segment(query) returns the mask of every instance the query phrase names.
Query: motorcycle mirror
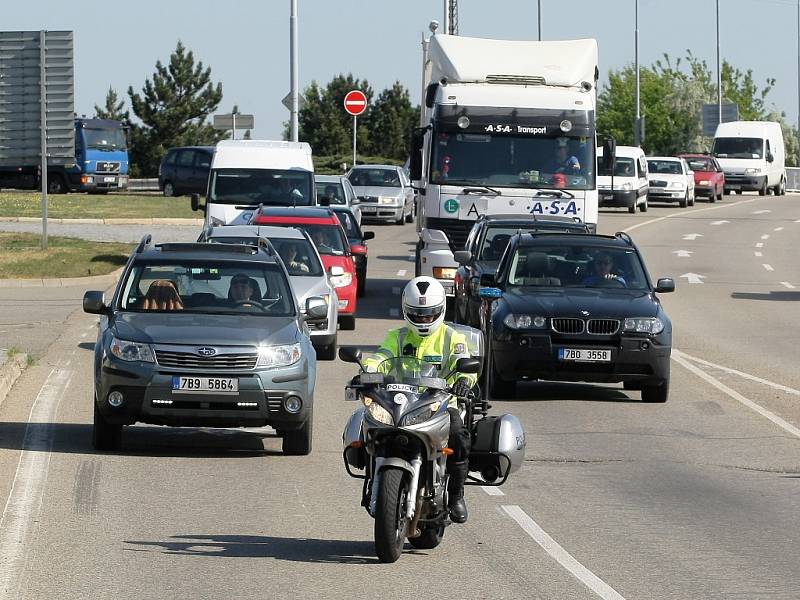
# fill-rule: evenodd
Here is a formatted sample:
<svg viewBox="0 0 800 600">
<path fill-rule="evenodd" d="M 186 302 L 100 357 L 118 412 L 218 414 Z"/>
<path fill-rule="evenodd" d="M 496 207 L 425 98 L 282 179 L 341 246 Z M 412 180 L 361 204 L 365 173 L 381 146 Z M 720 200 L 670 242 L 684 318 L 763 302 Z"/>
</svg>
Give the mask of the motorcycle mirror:
<svg viewBox="0 0 800 600">
<path fill-rule="evenodd" d="M 364 370 L 364 368 L 361 362 L 362 356 L 360 349 L 351 347 L 340 347 L 338 351 L 338 355 L 341 360 L 345 362 L 356 363 Z"/>
<path fill-rule="evenodd" d="M 460 373 L 471 374 L 476 374 L 480 372 L 481 368 L 481 364 L 480 360 L 473 358 L 461 358 L 457 360 L 455 370 Z"/>
</svg>

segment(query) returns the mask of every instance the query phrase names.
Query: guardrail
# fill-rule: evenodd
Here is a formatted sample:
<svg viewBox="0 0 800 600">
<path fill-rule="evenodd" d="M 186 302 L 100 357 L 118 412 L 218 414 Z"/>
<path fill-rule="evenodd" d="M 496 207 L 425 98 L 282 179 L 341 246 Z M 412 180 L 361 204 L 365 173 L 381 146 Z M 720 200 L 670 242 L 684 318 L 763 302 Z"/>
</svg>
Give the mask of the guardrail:
<svg viewBox="0 0 800 600">
<path fill-rule="evenodd" d="M 129 179 L 128 184 L 128 191 L 159 191 L 158 180 L 157 178 L 144 178 L 142 179 Z"/>
<path fill-rule="evenodd" d="M 787 178 L 786 187 L 787 191 L 800 192 L 800 167 L 786 167 L 786 180 Z"/>
</svg>

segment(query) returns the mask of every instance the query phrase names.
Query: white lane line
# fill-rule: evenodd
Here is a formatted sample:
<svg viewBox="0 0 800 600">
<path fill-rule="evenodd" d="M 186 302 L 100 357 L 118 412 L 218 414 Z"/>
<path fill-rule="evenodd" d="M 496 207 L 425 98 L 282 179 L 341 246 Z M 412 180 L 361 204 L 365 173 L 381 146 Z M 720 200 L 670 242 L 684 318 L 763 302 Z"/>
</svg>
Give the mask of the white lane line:
<svg viewBox="0 0 800 600">
<path fill-rule="evenodd" d="M 685 368 L 732 398 L 769 420 L 795 437 L 800 438 L 800 429 L 768 410 L 757 404 L 729 387 L 691 363 L 673 352 L 672 358 Z"/>
<path fill-rule="evenodd" d="M 800 396 L 800 391 L 790 387 L 731 368 L 721 365 L 696 357 L 689 355 L 682 351 L 677 350 L 673 348 L 672 354 L 687 360 L 723 371 L 773 388 L 793 395 Z"/>
<path fill-rule="evenodd" d="M 762 252 L 757 251 L 755 252 L 754 253 L 755 257 L 761 257 L 763 256 Z"/>
<path fill-rule="evenodd" d="M 773 212 L 772 211 L 768 209 L 763 209 L 761 210 L 753 211 L 753 213 L 751 214 L 757 215 L 769 213 Z"/>
<path fill-rule="evenodd" d="M 785 228 L 783 227 L 778 227 L 773 230 L 773 231 L 778 232 L 783 230 Z"/>
<path fill-rule="evenodd" d="M 403 269 L 399 269 L 401 270 L 398 270 L 397 275 L 399 277 L 405 277 L 407 273 L 407 270 Z"/>
<path fill-rule="evenodd" d="M 763 242 L 760 242 L 755 244 L 755 247 L 759 248 L 763 248 L 764 244 Z"/>
<path fill-rule="evenodd" d="M 638 223 L 626 228 L 624 231 L 629 232 L 633 231 L 638 228 L 668 219 L 680 217 L 684 217 L 687 215 L 733 207 L 743 204 L 757 201 L 759 198 L 753 198 L 751 199 L 738 201 L 733 203 L 687 211 L 676 212 L 665 216 L 659 217 Z"/>
<path fill-rule="evenodd" d="M 485 493 L 490 496 L 505 496 L 504 492 L 497 486 L 480 486 Z"/>
<path fill-rule="evenodd" d="M 391 308 L 389 311 L 390 316 L 393 317 L 398 317 L 400 316 L 400 312 L 399 309 L 395 308 Z"/>
<path fill-rule="evenodd" d="M 398 286 L 393 286 L 392 289 L 392 293 L 395 295 L 399 295 L 401 292 L 401 288 Z"/>
<path fill-rule="evenodd" d="M 22 449 L 10 493 L 0 520 L 0 599 L 19 597 L 16 593 L 21 583 L 18 579 L 23 573 L 25 558 L 30 549 L 28 537 L 38 521 L 37 515 L 40 509 L 50 460 L 52 443 L 52 430 L 60 400 L 72 377 L 73 370 L 56 367 L 51 371 L 41 388 L 31 408 L 22 444 Z"/>
<path fill-rule="evenodd" d="M 762 264 L 763 268 L 768 271 L 774 271 L 774 268 L 769 264 Z"/>
<path fill-rule="evenodd" d="M 770 235 L 768 234 L 763 234 L 760 239 L 765 240 L 769 239 L 770 237 Z"/>
<path fill-rule="evenodd" d="M 501 508 L 540 546 L 563 567 L 597 595 L 604 600 L 624 600 L 624 597 L 580 563 L 551 537 L 530 517 L 518 505 L 505 505 Z"/>
<path fill-rule="evenodd" d="M 719 221 L 714 221 L 710 223 L 710 225 L 715 226 L 721 225 L 723 224 L 730 223 L 730 221 L 726 220 L 717 220 Z"/>
<path fill-rule="evenodd" d="M 795 286 L 788 282 L 783 281 L 779 283 L 783 284 L 782 285 L 789 289 L 795 289 Z"/>
</svg>

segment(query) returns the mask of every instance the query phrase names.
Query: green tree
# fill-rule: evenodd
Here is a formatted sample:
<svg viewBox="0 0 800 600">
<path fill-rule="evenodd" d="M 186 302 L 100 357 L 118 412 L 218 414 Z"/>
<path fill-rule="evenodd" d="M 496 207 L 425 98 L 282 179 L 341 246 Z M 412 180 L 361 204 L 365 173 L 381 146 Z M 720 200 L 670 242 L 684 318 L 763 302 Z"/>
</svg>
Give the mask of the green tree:
<svg viewBox="0 0 800 600">
<path fill-rule="evenodd" d="M 152 78 L 145 81 L 141 94 L 135 92 L 132 86 L 127 89 L 134 115 L 142 122 L 132 128 L 131 151 L 131 160 L 137 168 L 138 174 L 144 176 L 153 176 L 157 171 L 160 160 L 167 148 L 180 145 L 212 144 L 226 137 L 227 132 L 214 130 L 206 120 L 218 107 L 222 98 L 222 85 L 211 83 L 211 69 L 205 67 L 201 61 L 195 62 L 194 54 L 179 41 L 166 66 L 158 60 Z"/>
<path fill-rule="evenodd" d="M 412 107 L 408 90 L 397 80 L 391 88 L 385 89 L 380 93 L 371 109 L 368 123 L 370 142 L 370 152 L 375 155 L 403 160 L 409 155 L 410 132 L 417 124 L 419 120 L 419 107 Z"/>
<path fill-rule="evenodd" d="M 116 91 L 110 86 L 106 95 L 104 107 L 101 107 L 96 104 L 94 105 L 95 117 L 101 119 L 107 119 L 128 122 L 130 119 L 130 111 L 124 110 L 125 104 L 124 99 L 120 99 Z"/>
</svg>

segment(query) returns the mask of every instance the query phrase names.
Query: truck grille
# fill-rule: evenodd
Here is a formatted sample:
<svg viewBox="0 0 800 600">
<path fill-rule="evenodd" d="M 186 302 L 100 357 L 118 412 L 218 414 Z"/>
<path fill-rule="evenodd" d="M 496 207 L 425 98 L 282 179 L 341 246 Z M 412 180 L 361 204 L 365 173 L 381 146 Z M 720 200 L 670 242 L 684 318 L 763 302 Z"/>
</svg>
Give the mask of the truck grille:
<svg viewBox="0 0 800 600">
<path fill-rule="evenodd" d="M 616 333 L 619 328 L 620 321 L 615 319 L 589 319 L 587 325 L 587 330 L 589 334 L 596 335 L 612 335 Z"/>
<path fill-rule="evenodd" d="M 100 161 L 97 162 L 96 171 L 98 173 L 119 173 L 120 169 L 120 162 Z"/>
<path fill-rule="evenodd" d="M 430 218 L 425 220 L 425 226 L 427 229 L 440 230 L 444 232 L 450 243 L 450 247 L 452 251 L 464 249 L 465 243 L 469 233 L 475 221 L 452 219 Z"/>
<path fill-rule="evenodd" d="M 160 350 L 156 349 L 155 353 L 158 364 L 163 366 L 177 368 L 210 369 L 255 369 L 258 357 L 258 353 L 242 353 L 220 354 L 210 357 L 205 357 L 189 352 L 179 352 Z"/>
<path fill-rule="evenodd" d="M 554 318 L 552 321 L 552 328 L 556 333 L 567 334 L 581 334 L 584 330 L 584 322 L 582 319 L 574 318 Z"/>
</svg>

